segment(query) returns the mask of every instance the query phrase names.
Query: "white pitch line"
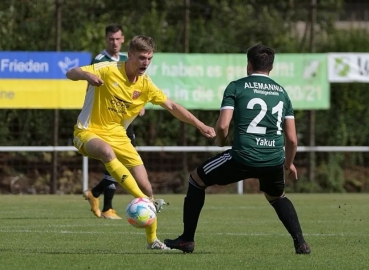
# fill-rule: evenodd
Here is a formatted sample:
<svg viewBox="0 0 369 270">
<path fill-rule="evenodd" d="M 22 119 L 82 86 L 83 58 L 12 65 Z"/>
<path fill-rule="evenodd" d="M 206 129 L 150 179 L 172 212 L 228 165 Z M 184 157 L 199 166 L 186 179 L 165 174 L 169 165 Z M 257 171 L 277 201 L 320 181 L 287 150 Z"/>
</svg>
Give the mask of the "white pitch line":
<svg viewBox="0 0 369 270">
<path fill-rule="evenodd" d="M 0 233 L 40 233 L 63 234 L 114 234 L 137 235 L 144 235 L 144 232 L 130 232 L 118 231 L 112 232 L 90 231 L 67 231 L 63 230 L 61 231 L 39 230 L 5 230 L 1 229 Z M 288 234 L 276 234 L 254 233 L 229 233 L 223 232 L 207 233 L 197 232 L 197 234 L 203 234 L 201 235 L 210 234 L 216 235 L 237 236 L 263 236 L 270 237 L 283 236 L 288 236 Z M 357 233 L 331 233 L 327 234 L 311 233 L 304 233 L 304 236 L 323 237 L 354 237 L 352 236 L 361 237 L 369 237 L 369 235 L 365 234 Z M 160 235 L 172 235 L 175 233 L 160 233 Z"/>
<path fill-rule="evenodd" d="M 257 206 L 253 205 L 249 205 L 217 206 L 207 206 L 205 203 L 204 210 L 246 210 L 253 209 L 251 210 L 268 209 L 272 209 L 270 205 L 265 201 L 265 205 L 259 205 Z M 346 205 L 343 203 L 336 203 L 334 204 L 326 204 L 318 206 L 321 209 L 329 209 L 333 208 L 339 211 L 346 210 L 355 210 L 359 209 L 364 212 L 369 206 L 369 205 L 356 205 L 358 204 L 350 205 Z M 18 207 L 11 207 L 13 208 L 1 209 L 0 214 L 5 214 L 3 215 L 18 213 L 24 213 L 28 214 L 30 210 Z M 164 209 L 169 212 L 174 211 L 181 210 L 183 209 L 182 205 L 173 206 L 175 205 L 170 205 Z M 296 208 L 301 209 L 315 209 L 314 206 L 307 204 L 295 204 Z M 59 210 L 58 213 L 63 213 L 70 214 L 70 210 Z M 43 213 L 47 214 L 49 212 L 44 209 L 37 209 L 41 214 Z M 76 211 L 80 212 L 85 210 L 77 209 Z M 32 210 L 35 211 L 35 209 Z"/>
<path fill-rule="evenodd" d="M 129 223 L 119 221 L 116 223 L 107 223 L 102 218 L 100 223 L 84 224 L 86 223 L 74 224 L 46 224 L 42 226 L 34 224 L 18 225 L 2 225 L 1 228 L 6 230 L 13 229 L 17 229 L 19 230 L 32 228 L 35 229 L 43 229 L 47 230 L 56 228 L 54 229 L 89 227 L 100 228 L 105 227 L 120 228 L 124 228 Z M 351 218 L 347 220 L 306 220 L 301 224 L 327 224 L 325 223 L 334 224 L 340 224 L 344 226 L 348 224 L 352 225 L 353 223 L 357 225 L 363 225 L 369 223 L 369 218 L 368 220 L 358 219 L 359 218 L 353 219 Z M 262 224 L 278 224 L 281 222 L 275 218 L 271 219 L 249 220 L 245 219 L 245 220 L 239 218 L 236 220 L 229 219 L 226 224 L 240 224 L 246 227 L 251 226 Z M 171 227 L 180 225 L 180 223 L 172 221 L 173 222 L 161 222 L 159 227 Z M 221 223 L 215 220 L 213 221 L 201 221 L 201 225 L 208 224 L 219 224 Z M 99 222 L 98 220 L 95 221 Z"/>
<path fill-rule="evenodd" d="M 117 223 L 114 224 L 110 223 L 111 224 L 106 223 L 103 223 L 99 224 L 64 224 L 66 225 L 60 224 L 47 224 L 43 226 L 37 225 L 27 225 L 5 225 L 1 227 L 4 229 L 10 229 L 15 228 L 19 229 L 24 228 L 46 228 L 44 229 L 51 228 L 63 228 L 82 227 L 121 227 L 126 225 L 127 224 Z"/>
</svg>

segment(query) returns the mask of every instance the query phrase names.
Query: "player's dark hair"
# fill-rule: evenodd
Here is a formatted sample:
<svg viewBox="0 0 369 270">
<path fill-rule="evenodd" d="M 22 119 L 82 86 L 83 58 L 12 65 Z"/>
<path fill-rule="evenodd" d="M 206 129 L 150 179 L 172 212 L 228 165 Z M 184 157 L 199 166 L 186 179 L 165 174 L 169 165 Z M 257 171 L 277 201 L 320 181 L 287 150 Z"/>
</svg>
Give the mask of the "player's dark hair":
<svg viewBox="0 0 369 270">
<path fill-rule="evenodd" d="M 133 37 L 129 44 L 129 51 L 146 52 L 150 52 L 150 51 L 154 52 L 155 50 L 155 44 L 154 40 L 150 37 L 146 36 L 140 36 L 142 35 Z"/>
<path fill-rule="evenodd" d="M 273 62 L 274 64 L 275 51 L 269 47 L 259 44 L 252 47 L 247 50 L 247 58 L 248 60 L 251 64 L 254 71 L 260 71 L 269 72 L 272 68 Z"/>
<path fill-rule="evenodd" d="M 106 25 L 105 31 L 105 35 L 106 37 L 109 33 L 113 33 L 113 34 L 119 31 L 121 31 L 123 35 L 123 30 L 121 26 L 118 24 L 112 24 L 107 26 Z"/>
</svg>

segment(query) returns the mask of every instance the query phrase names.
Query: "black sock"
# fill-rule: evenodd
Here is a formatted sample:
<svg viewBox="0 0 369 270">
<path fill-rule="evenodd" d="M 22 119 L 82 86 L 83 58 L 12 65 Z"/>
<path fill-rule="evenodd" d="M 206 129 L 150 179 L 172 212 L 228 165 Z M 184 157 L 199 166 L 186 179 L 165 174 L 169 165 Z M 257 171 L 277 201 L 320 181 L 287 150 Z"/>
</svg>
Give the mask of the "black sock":
<svg viewBox="0 0 369 270">
<path fill-rule="evenodd" d="M 102 179 L 91 191 L 93 196 L 96 198 L 98 198 L 104 191 L 104 190 L 106 183 L 105 181 L 107 181 L 106 179 Z"/>
<path fill-rule="evenodd" d="M 189 184 L 187 194 L 184 200 L 183 215 L 184 230 L 181 238 L 187 241 L 194 241 L 195 232 L 197 227 L 198 220 L 203 206 L 205 201 L 205 189 L 197 185 L 194 181 L 190 175 L 189 180 Z"/>
<path fill-rule="evenodd" d="M 104 202 L 102 212 L 104 212 L 108 210 L 113 208 L 112 203 L 113 198 L 115 193 L 116 188 L 116 184 L 114 181 L 106 180 L 107 181 L 105 186 L 104 193 Z"/>
<path fill-rule="evenodd" d="M 269 203 L 274 207 L 274 208 L 279 218 L 282 222 L 285 227 L 292 237 L 295 244 L 298 244 L 305 241 L 303 237 L 302 231 L 301 228 L 296 211 L 291 201 L 286 197 L 283 197 Z"/>
</svg>

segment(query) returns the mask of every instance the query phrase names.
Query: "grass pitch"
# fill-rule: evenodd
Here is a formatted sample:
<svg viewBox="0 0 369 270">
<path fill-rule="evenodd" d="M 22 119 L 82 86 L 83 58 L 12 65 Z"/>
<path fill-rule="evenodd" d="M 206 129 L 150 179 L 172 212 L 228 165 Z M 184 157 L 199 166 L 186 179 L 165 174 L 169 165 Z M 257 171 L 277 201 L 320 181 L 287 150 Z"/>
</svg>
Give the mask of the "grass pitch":
<svg viewBox="0 0 369 270">
<path fill-rule="evenodd" d="M 205 205 L 201 215 L 196 240 L 195 254 L 184 254 L 179 251 L 150 251 L 145 248 L 145 235 L 143 230 L 134 228 L 124 220 L 104 220 L 95 218 L 89 210 L 89 204 L 79 196 L 58 196 L 40 195 L 36 196 L 10 195 L 0 196 L 0 269 L 69 269 L 202 269 L 369 269 L 369 194 L 289 194 L 288 196 L 295 204 L 306 239 L 312 250 L 312 255 L 295 255 L 292 241 L 272 208 L 260 194 L 254 195 L 207 195 Z M 182 232 L 182 204 L 184 195 L 155 196 L 162 197 L 171 203 L 159 216 L 158 235 L 160 239 L 177 237 Z M 118 194 L 113 201 L 117 213 L 124 217 L 124 208 L 132 197 Z"/>
</svg>

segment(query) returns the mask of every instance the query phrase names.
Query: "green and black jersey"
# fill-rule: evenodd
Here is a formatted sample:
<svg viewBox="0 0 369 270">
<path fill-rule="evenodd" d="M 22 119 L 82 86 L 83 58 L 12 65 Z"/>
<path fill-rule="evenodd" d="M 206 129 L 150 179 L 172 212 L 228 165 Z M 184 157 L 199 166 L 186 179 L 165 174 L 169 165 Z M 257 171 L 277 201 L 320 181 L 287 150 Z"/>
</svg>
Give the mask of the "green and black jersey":
<svg viewBox="0 0 369 270">
<path fill-rule="evenodd" d="M 119 51 L 119 56 L 118 58 L 110 55 L 106 50 L 103 50 L 93 59 L 92 64 L 98 63 L 100 62 L 104 62 L 109 61 L 107 62 L 112 62 L 117 61 L 115 62 L 121 61 L 126 62 L 128 59 L 128 57 L 122 53 L 120 52 Z"/>
<path fill-rule="evenodd" d="M 221 110 L 228 109 L 233 109 L 234 133 L 232 148 L 230 152 L 233 158 L 237 161 L 248 166 L 266 167 L 282 164 L 285 156 L 284 151 L 284 145 L 283 126 L 285 118 L 294 118 L 294 113 L 292 105 L 287 93 L 283 88 L 268 76 L 260 74 L 253 74 L 249 76 L 230 83 L 225 90 L 221 106 Z"/>
</svg>

